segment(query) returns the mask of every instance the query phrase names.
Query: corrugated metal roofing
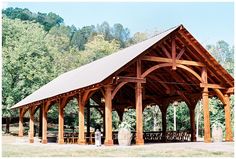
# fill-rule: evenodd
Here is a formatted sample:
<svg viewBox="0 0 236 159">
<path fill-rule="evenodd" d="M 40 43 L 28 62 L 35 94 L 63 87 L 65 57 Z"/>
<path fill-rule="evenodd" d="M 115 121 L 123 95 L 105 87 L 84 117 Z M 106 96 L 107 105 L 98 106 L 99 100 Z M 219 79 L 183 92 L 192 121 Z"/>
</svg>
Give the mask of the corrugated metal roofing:
<svg viewBox="0 0 236 159">
<path fill-rule="evenodd" d="M 82 88 L 95 84 L 100 83 L 129 62 L 136 57 L 156 43 L 165 37 L 176 29 L 181 26 L 177 26 L 167 30 L 151 38 L 144 41 L 121 50 L 117 52 L 105 57 L 85 65 L 71 71 L 65 73 L 59 76 L 50 82 L 40 88 L 13 106 L 12 108 L 16 108 L 25 105 L 61 94 Z"/>
</svg>

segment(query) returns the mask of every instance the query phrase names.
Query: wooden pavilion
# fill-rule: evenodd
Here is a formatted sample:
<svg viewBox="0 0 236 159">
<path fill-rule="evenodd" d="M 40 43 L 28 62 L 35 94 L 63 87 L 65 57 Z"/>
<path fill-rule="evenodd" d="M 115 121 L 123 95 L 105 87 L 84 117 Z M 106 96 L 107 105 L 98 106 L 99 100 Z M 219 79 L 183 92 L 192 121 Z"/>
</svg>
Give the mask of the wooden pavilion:
<svg viewBox="0 0 236 159">
<path fill-rule="evenodd" d="M 191 141 L 196 141 L 195 118 L 194 110 L 197 102 L 201 99 L 203 100 L 204 121 L 204 142 L 211 142 L 210 127 L 210 120 L 208 104 L 209 97 L 217 96 L 223 104 L 225 112 L 226 141 L 233 141 L 231 126 L 230 107 L 229 96 L 234 93 L 234 79 L 203 47 L 186 29 L 183 25 L 176 27 L 169 29 L 149 39 L 124 49 L 76 69 L 63 74 L 37 90 L 33 93 L 12 107 L 19 109 L 19 137 L 23 136 L 23 118 L 26 112 L 29 111 L 30 117 L 30 125 L 29 142 L 34 143 L 34 113 L 39 109 L 42 116 L 42 143 L 47 144 L 47 112 L 53 104 L 58 103 L 59 114 L 58 143 L 63 145 L 64 141 L 64 109 L 68 102 L 74 98 L 78 100 L 79 122 L 79 144 L 85 144 L 84 119 L 84 108 L 89 109 L 88 99 L 91 99 L 96 102 L 100 110 L 104 112 L 105 141 L 105 145 L 113 145 L 112 130 L 112 110 L 116 111 L 121 118 L 125 108 L 131 107 L 136 109 L 136 144 L 144 144 L 143 133 L 143 121 L 142 112 L 147 105 L 158 105 L 162 113 L 162 127 L 163 137 L 165 140 L 166 126 L 166 115 L 168 105 L 174 101 L 185 101 L 190 111 L 191 133 Z"/>
</svg>

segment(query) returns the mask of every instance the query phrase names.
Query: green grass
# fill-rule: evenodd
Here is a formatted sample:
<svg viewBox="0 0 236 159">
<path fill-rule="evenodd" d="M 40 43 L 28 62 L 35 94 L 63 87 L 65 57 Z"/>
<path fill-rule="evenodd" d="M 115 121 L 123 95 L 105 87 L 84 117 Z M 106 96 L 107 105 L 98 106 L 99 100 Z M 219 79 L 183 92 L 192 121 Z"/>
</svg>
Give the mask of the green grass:
<svg viewBox="0 0 236 159">
<path fill-rule="evenodd" d="M 167 150 L 158 150 L 158 147 L 154 149 L 147 148 L 143 147 L 138 148 L 136 147 L 125 147 L 120 148 L 116 146 L 117 147 L 102 147 L 98 148 L 94 146 L 94 148 L 89 148 L 78 146 L 78 148 L 74 148 L 59 146 L 54 147 L 52 146 L 48 147 L 47 145 L 40 146 L 36 145 L 31 146 L 29 145 L 15 145 L 5 144 L 7 145 L 3 145 L 3 152 L 2 150 L 3 157 L 34 157 L 38 156 L 47 157 L 63 157 L 67 156 L 68 157 L 79 156 L 96 157 L 94 156 L 101 157 L 113 157 L 117 156 L 122 157 L 139 157 L 137 156 L 144 157 L 233 157 L 233 153 L 229 152 L 215 152 L 205 151 L 197 149 L 187 149 Z"/>
<path fill-rule="evenodd" d="M 10 136 L 10 135 L 8 136 L 2 136 L 2 156 L 5 157 L 76 157 L 80 156 L 87 157 L 233 157 L 234 155 L 233 150 L 229 151 L 224 151 L 220 149 L 210 151 L 209 146 L 203 143 L 194 147 L 194 148 L 190 145 L 195 143 L 179 144 L 151 144 L 143 146 L 130 146 L 126 147 L 114 146 L 108 146 L 97 147 L 93 145 L 87 145 L 83 146 L 79 145 L 74 145 L 66 144 L 68 145 L 48 144 L 43 144 L 37 143 L 33 144 L 23 143 L 16 143 L 17 140 L 19 140 L 19 137 Z M 234 143 L 222 143 L 224 147 L 228 147 L 225 149 L 232 149 Z"/>
</svg>

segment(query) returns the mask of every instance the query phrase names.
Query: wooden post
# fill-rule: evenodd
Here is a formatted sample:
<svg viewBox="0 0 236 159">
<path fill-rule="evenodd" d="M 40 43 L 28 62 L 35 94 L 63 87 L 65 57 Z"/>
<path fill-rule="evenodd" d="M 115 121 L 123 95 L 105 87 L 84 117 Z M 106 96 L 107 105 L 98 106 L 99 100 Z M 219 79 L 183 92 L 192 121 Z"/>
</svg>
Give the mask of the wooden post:
<svg viewBox="0 0 236 159">
<path fill-rule="evenodd" d="M 160 107 L 160 108 L 162 115 L 162 141 L 165 142 L 166 142 L 166 118 L 167 110 L 167 106 L 162 106 L 164 107 Z"/>
<path fill-rule="evenodd" d="M 19 130 L 18 135 L 19 137 L 23 137 L 23 108 L 19 108 Z"/>
<path fill-rule="evenodd" d="M 225 100 L 226 103 L 224 107 L 225 113 L 225 126 L 226 130 L 225 130 L 226 132 L 225 141 L 230 142 L 234 141 L 233 140 L 232 133 L 231 125 L 231 121 L 230 106 L 230 102 L 229 97 L 226 93 L 224 96 Z"/>
<path fill-rule="evenodd" d="M 105 127 L 106 123 L 105 125 L 105 109 L 103 109 L 103 137 L 107 136 L 106 135 L 106 134 L 105 131 L 106 133 L 105 129 L 106 125 Z"/>
<path fill-rule="evenodd" d="M 141 82 L 137 82 L 136 85 L 135 91 L 136 105 L 136 144 L 138 145 L 142 145 L 144 144 L 143 135 L 143 127 L 142 110 L 142 89 Z M 141 76 L 141 62 L 139 59 L 137 62 L 137 78 L 140 78 Z"/>
<path fill-rule="evenodd" d="M 87 140 L 87 142 L 89 142 L 90 132 L 90 104 L 89 99 L 86 105 L 87 113 L 86 115 L 88 116 L 86 117 L 87 123 L 87 128 L 86 126 L 87 130 L 86 134 Z"/>
<path fill-rule="evenodd" d="M 32 107 L 29 109 L 30 117 L 30 123 L 29 138 L 29 143 L 34 143 L 34 107 Z"/>
<path fill-rule="evenodd" d="M 190 118 L 191 132 L 191 140 L 192 142 L 196 142 L 196 134 L 195 119 L 195 108 L 194 110 L 195 106 L 194 108 L 189 108 L 190 114 Z"/>
<path fill-rule="evenodd" d="M 207 143 L 211 142 L 210 129 L 210 121 L 209 108 L 208 104 L 209 106 L 208 91 L 208 87 L 204 87 L 203 90 L 202 94 L 203 104 L 204 120 L 204 142 Z M 202 70 L 202 77 L 203 83 L 207 84 L 207 71 L 205 67 L 203 67 Z"/>
<path fill-rule="evenodd" d="M 42 134 L 42 144 L 47 144 L 47 111 L 48 103 L 44 103 L 43 107 L 42 108 L 42 121 L 43 119 L 42 123 L 43 121 L 42 127 L 43 125 Z"/>
<path fill-rule="evenodd" d="M 40 109 L 39 112 L 39 132 L 38 137 L 42 137 L 42 113 L 43 115 L 42 111 L 42 107 L 38 108 Z"/>
<path fill-rule="evenodd" d="M 105 140 L 104 144 L 108 146 L 109 146 L 113 145 L 112 132 L 112 104 L 111 93 L 112 89 L 111 85 L 107 85 L 106 87 L 105 85 L 105 125 L 106 123 L 105 128 L 106 133 Z"/>
<path fill-rule="evenodd" d="M 78 98 L 79 114 L 79 137 L 78 144 L 84 144 L 86 143 L 84 135 L 84 107 L 85 103 L 83 101 L 82 94 L 80 93 Z"/>
<path fill-rule="evenodd" d="M 58 136 L 58 144 L 64 144 L 64 103 L 62 103 L 61 99 L 58 106 L 59 113 L 58 116 L 59 123 Z"/>
</svg>

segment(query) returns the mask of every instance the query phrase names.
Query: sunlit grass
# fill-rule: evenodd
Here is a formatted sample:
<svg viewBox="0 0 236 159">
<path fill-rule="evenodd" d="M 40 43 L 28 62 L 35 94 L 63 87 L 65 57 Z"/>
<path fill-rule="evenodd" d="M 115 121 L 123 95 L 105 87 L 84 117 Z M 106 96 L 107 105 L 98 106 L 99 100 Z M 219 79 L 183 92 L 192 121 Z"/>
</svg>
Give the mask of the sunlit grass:
<svg viewBox="0 0 236 159">
<path fill-rule="evenodd" d="M 200 148 L 191 148 L 191 143 L 188 143 L 190 148 L 186 148 L 186 146 L 180 144 L 176 145 L 177 144 L 172 144 L 168 147 L 163 144 L 156 144 L 141 146 L 133 146 L 123 147 L 117 146 L 105 147 L 107 146 L 98 147 L 91 145 L 82 146 L 80 145 L 74 145 L 66 144 L 68 145 L 48 144 L 46 145 L 38 143 L 33 144 L 23 143 L 16 143 L 17 137 L 7 136 L 3 136 L 2 149 L 2 153 L 3 157 L 62 157 L 73 157 L 77 156 L 98 157 L 139 157 L 137 156 L 144 157 L 233 157 L 235 153 L 228 151 L 230 152 L 224 151 L 210 151 L 204 150 L 204 147 Z M 232 147 L 234 145 L 231 143 Z"/>
</svg>

